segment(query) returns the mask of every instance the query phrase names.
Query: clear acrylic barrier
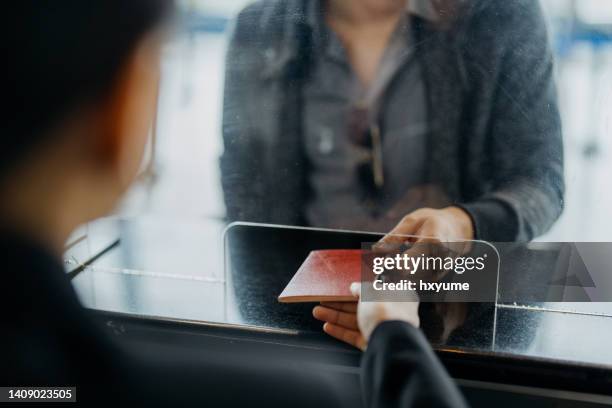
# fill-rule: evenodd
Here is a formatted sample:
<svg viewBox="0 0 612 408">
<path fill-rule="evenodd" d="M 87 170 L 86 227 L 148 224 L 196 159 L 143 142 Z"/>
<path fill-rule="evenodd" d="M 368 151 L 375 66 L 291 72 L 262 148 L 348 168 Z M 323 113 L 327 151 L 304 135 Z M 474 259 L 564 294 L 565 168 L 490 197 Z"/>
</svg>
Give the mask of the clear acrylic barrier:
<svg viewBox="0 0 612 408">
<path fill-rule="evenodd" d="M 321 324 L 311 317 L 313 303 L 279 304 L 277 297 L 294 275 L 311 251 L 326 249 L 348 249 L 361 250 L 364 244 L 375 243 L 386 234 L 380 233 L 362 232 L 248 223 L 232 223 L 225 232 L 226 270 L 229 305 L 236 305 L 228 315 L 233 322 L 284 329 L 321 332 Z M 424 301 L 421 306 L 422 328 L 433 344 L 446 344 L 453 332 L 460 346 L 474 348 L 494 349 L 496 322 L 496 303 L 498 288 L 498 261 L 495 248 L 484 242 L 470 240 L 469 245 L 459 245 L 467 251 L 452 257 L 444 255 L 444 259 L 454 259 L 478 252 L 489 252 L 491 268 L 483 273 L 489 273 L 488 286 L 480 288 L 479 296 L 471 299 L 464 297 L 463 302 L 472 302 L 471 306 L 449 298 L 425 299 L 421 292 Z M 398 236 L 404 241 L 420 239 L 413 236 Z M 381 300 L 390 300 L 391 294 L 386 293 Z M 476 330 L 480 335 L 472 337 L 468 334 Z M 443 279 L 452 278 L 452 271 Z M 445 245 L 438 244 L 437 249 Z"/>
</svg>

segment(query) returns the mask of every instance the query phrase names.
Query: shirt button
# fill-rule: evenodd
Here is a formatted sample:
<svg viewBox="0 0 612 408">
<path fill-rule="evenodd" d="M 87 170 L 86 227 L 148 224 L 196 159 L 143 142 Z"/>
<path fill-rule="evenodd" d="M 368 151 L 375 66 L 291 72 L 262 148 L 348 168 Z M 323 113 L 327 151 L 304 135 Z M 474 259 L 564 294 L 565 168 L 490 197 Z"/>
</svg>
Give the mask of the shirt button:
<svg viewBox="0 0 612 408">
<path fill-rule="evenodd" d="M 264 52 L 264 54 L 265 58 L 269 61 L 274 61 L 272 60 L 276 59 L 276 52 L 274 48 L 267 48 Z"/>
<path fill-rule="evenodd" d="M 331 153 L 334 147 L 333 142 L 333 133 L 331 129 L 324 127 L 321 131 L 319 136 L 318 149 L 320 153 L 326 155 Z"/>
</svg>

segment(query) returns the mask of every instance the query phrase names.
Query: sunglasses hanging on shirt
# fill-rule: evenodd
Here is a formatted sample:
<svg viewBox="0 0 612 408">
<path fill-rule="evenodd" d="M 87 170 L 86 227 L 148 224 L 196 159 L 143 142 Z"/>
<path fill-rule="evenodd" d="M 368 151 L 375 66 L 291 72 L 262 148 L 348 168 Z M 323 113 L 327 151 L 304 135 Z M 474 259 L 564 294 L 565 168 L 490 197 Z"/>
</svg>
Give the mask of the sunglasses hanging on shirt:
<svg viewBox="0 0 612 408">
<path fill-rule="evenodd" d="M 357 176 L 363 188 L 364 198 L 366 201 L 375 201 L 379 196 L 384 186 L 384 176 L 381 127 L 378 123 L 370 119 L 370 111 L 365 105 L 357 104 L 351 109 L 348 126 L 349 139 L 357 149 L 358 155 Z"/>
</svg>

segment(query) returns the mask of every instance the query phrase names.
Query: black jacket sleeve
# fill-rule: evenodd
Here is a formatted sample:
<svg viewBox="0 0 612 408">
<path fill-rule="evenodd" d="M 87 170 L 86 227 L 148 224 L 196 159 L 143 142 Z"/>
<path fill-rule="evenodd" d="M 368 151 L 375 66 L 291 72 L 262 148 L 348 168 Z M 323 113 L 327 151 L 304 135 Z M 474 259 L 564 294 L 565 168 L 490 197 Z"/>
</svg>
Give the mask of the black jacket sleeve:
<svg viewBox="0 0 612 408">
<path fill-rule="evenodd" d="M 379 325 L 372 334 L 367 350 L 362 361 L 362 388 L 366 407 L 467 407 L 466 403 L 458 388 L 435 355 L 429 344 L 420 331 L 407 323 L 398 321 L 388 321 Z"/>
</svg>

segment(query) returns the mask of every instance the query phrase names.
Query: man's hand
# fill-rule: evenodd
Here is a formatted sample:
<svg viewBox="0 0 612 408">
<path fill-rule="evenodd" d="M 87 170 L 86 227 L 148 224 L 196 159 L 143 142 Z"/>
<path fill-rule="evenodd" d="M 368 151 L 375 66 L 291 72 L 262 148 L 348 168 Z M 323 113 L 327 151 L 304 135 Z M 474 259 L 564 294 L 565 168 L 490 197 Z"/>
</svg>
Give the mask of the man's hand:
<svg viewBox="0 0 612 408">
<path fill-rule="evenodd" d="M 324 302 L 313 309 L 313 316 L 317 319 L 325 322 L 323 329 L 326 333 L 359 349 L 364 350 L 373 331 L 381 322 L 389 320 L 398 320 L 407 322 L 418 328 L 420 323 L 418 313 L 418 300 L 415 293 L 414 301 L 406 302 L 331 302 Z M 361 283 L 352 283 L 351 290 L 357 301 L 360 295 Z"/>
<path fill-rule="evenodd" d="M 465 211 L 458 207 L 449 207 L 442 209 L 437 209 L 423 208 L 415 211 L 405 216 L 396 227 L 381 240 L 379 245 L 397 244 L 405 241 L 420 242 L 445 242 L 469 240 L 474 240 L 474 229 L 471 218 Z M 408 235 L 417 237 L 415 239 L 411 239 L 404 237 Z"/>
</svg>

